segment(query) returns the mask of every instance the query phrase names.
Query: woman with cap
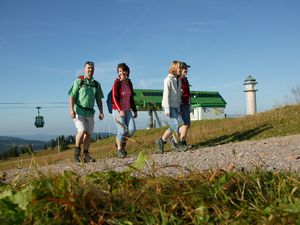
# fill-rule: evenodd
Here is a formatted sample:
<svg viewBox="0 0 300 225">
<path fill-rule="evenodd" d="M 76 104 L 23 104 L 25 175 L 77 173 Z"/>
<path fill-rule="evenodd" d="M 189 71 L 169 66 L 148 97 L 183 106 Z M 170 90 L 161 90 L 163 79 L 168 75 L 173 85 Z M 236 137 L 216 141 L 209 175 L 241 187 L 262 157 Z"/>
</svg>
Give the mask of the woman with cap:
<svg viewBox="0 0 300 225">
<path fill-rule="evenodd" d="M 182 101 L 180 107 L 181 116 L 183 121 L 183 125 L 181 126 L 179 130 L 180 134 L 180 141 L 179 143 L 184 146 L 187 146 L 186 138 L 188 129 L 190 126 L 190 116 L 191 110 L 190 85 L 188 80 L 186 76 L 187 76 L 189 65 L 188 65 L 184 62 L 182 62 L 181 73 L 180 78 L 182 86 L 181 85 L 182 97 Z"/>
</svg>

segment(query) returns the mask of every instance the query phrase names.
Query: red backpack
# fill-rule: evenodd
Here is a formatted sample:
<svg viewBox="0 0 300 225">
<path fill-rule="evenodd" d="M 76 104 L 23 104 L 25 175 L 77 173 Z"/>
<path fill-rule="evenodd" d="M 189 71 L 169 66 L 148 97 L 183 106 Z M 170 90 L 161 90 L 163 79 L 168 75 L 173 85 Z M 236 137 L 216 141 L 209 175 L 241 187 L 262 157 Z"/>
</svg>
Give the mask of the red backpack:
<svg viewBox="0 0 300 225">
<path fill-rule="evenodd" d="M 80 82 L 79 88 L 80 88 L 84 85 L 94 87 L 97 89 L 98 89 L 98 85 L 99 86 L 97 81 L 95 80 L 94 79 L 92 84 L 84 84 L 85 75 L 84 77 L 84 75 L 80 75 L 79 74 L 78 79 L 82 80 Z"/>
</svg>

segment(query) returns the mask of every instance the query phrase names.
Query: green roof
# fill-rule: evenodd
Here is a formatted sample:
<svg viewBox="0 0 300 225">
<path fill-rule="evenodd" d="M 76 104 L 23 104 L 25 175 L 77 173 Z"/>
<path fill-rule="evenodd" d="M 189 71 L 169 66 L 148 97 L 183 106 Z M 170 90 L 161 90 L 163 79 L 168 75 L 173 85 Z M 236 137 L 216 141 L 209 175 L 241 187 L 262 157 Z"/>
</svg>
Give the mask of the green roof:
<svg viewBox="0 0 300 225">
<path fill-rule="evenodd" d="M 151 108 L 158 110 L 162 109 L 161 108 L 161 104 L 162 100 L 163 92 L 162 90 L 148 89 L 134 89 L 135 95 L 135 100 L 138 110 L 142 111 Z M 192 107 L 225 107 L 226 103 L 226 102 L 218 92 L 195 91 L 191 91 L 191 99 Z"/>
<path fill-rule="evenodd" d="M 220 92 L 213 92 L 195 91 L 191 91 L 191 102 L 193 107 L 225 107 L 227 103 L 219 93 Z"/>
</svg>

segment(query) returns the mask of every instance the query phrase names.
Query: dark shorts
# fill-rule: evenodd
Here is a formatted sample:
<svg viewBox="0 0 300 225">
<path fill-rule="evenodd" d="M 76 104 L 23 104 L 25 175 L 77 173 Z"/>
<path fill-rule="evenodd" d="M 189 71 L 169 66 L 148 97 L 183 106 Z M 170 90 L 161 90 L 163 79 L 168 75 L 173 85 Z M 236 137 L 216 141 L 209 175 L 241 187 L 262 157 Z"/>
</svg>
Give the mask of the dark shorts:
<svg viewBox="0 0 300 225">
<path fill-rule="evenodd" d="M 180 106 L 182 121 L 183 119 L 183 125 L 191 126 L 190 125 L 190 105 L 182 105 Z"/>
</svg>

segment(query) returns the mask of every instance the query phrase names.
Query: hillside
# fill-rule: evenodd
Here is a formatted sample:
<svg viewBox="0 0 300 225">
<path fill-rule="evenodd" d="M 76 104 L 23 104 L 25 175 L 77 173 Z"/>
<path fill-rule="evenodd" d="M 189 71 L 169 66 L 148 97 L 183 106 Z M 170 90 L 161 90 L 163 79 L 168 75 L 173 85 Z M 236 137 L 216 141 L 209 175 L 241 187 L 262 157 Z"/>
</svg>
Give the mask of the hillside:
<svg viewBox="0 0 300 225">
<path fill-rule="evenodd" d="M 247 116 L 239 118 L 229 119 L 198 121 L 193 122 L 188 134 L 188 143 L 193 144 L 200 150 L 205 147 L 211 147 L 248 140 L 260 140 L 271 137 L 286 136 L 296 134 L 300 134 L 300 105 L 291 105 L 260 113 L 253 116 Z M 138 130 L 134 136 L 128 141 L 127 150 L 130 156 L 137 156 L 142 150 L 147 156 L 156 152 L 154 141 L 161 136 L 166 128 L 158 128 L 149 130 Z M 57 149 L 48 150 L 40 152 L 35 155 L 35 159 L 39 166 L 73 162 L 73 149 L 58 153 Z M 114 136 L 92 143 L 90 151 L 97 160 L 116 157 L 115 141 L 115 137 Z M 28 167 L 32 162 L 31 156 L 25 155 L 20 157 L 20 161 L 12 159 L 0 161 L 0 170 L 19 167 Z M 172 152 L 171 148 L 167 143 L 166 148 L 166 152 Z"/>
<path fill-rule="evenodd" d="M 0 136 L 0 153 L 1 151 L 3 152 L 8 150 L 16 146 L 21 147 L 26 146 L 26 147 L 30 144 L 32 145 L 34 149 L 38 149 L 43 148 L 46 143 L 47 142 L 32 140 L 26 140 L 21 138 L 6 136 Z"/>
<path fill-rule="evenodd" d="M 0 176 L 0 211 L 5 212 L 1 219 L 8 224 L 17 224 L 10 221 L 20 220 L 19 224 L 52 224 L 54 216 L 56 224 L 76 224 L 80 221 L 85 221 L 84 224 L 225 224 L 298 224 L 300 220 L 300 185 L 299 181 L 300 159 L 299 105 L 284 107 L 255 115 L 241 118 L 194 122 L 189 133 L 189 142 L 195 144 L 198 148 L 185 152 L 173 152 L 168 145 L 165 154 L 155 154 L 154 140 L 162 134 L 163 129 L 158 129 L 138 131 L 128 144 L 129 157 L 123 159 L 117 158 L 113 137 L 93 143 L 90 151 L 99 160 L 95 163 L 75 164 L 72 159 L 73 150 L 58 153 L 56 149 L 39 152 L 32 157 L 28 155 L 0 162 L 1 171 Z"/>
</svg>

